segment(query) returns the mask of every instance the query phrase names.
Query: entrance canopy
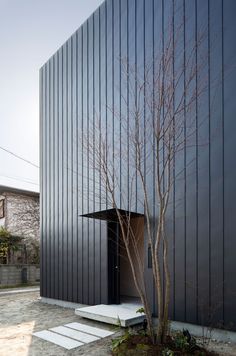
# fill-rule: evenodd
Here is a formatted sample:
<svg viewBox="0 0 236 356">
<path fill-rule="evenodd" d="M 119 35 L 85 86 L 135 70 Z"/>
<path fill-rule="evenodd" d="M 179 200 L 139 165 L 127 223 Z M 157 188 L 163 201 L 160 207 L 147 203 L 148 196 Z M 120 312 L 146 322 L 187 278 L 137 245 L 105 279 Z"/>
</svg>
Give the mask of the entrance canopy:
<svg viewBox="0 0 236 356">
<path fill-rule="evenodd" d="M 85 214 L 79 216 L 83 217 L 91 218 L 95 219 L 104 220 L 112 222 L 118 222 L 118 217 L 117 212 L 115 208 L 111 208 L 113 209 L 109 209 Z M 125 217 L 134 218 L 143 217 L 144 215 L 139 213 L 118 209 L 120 214 L 124 219 Z"/>
</svg>

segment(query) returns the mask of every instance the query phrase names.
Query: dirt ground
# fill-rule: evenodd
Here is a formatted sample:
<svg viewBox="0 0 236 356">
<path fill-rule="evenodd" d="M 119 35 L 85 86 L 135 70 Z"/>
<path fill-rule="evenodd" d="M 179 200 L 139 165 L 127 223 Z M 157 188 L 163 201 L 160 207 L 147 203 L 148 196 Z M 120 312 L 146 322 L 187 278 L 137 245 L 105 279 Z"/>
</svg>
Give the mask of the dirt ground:
<svg viewBox="0 0 236 356">
<path fill-rule="evenodd" d="M 110 347 L 111 343 L 111 338 L 106 338 L 73 350 L 68 351 L 58 346 L 33 336 L 33 332 L 39 331 L 72 322 L 79 321 L 94 326 L 99 326 L 106 329 L 114 330 L 114 327 L 80 318 L 81 317 L 75 315 L 73 309 L 68 309 L 41 303 L 38 299 L 40 294 L 36 292 L 5 295 L 0 295 L 0 356 L 70 356 L 75 355 L 102 356 L 111 355 Z M 236 345 L 223 343 L 212 342 L 209 347 L 221 355 L 236 355 Z"/>
</svg>

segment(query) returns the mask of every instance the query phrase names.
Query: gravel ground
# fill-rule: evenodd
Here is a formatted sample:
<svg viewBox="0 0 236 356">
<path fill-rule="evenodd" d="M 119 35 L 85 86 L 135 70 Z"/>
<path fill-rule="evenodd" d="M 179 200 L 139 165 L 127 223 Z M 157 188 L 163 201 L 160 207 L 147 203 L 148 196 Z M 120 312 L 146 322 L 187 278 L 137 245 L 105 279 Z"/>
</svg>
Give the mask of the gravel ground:
<svg viewBox="0 0 236 356">
<path fill-rule="evenodd" d="M 99 326 L 105 329 L 114 330 L 114 327 L 80 318 L 81 317 L 75 315 L 73 309 L 68 309 L 50 305 L 39 302 L 39 292 L 22 293 L 7 295 L 0 295 L 0 356 L 70 356 L 74 355 L 103 356 L 111 355 L 110 348 L 111 342 L 111 338 L 106 338 L 73 350 L 68 351 L 58 346 L 31 335 L 34 332 L 39 331 L 72 322 L 81 322 L 93 326 Z M 219 353 L 219 355 L 236 355 L 236 345 L 234 344 L 211 342 L 209 348 Z"/>
<path fill-rule="evenodd" d="M 217 353 L 221 356 L 235 356 L 236 354 L 236 344 L 227 343 L 217 342 L 210 342 L 208 348 L 213 351 Z"/>
<path fill-rule="evenodd" d="M 110 355 L 110 338 L 101 339 L 97 342 L 89 344 L 73 350 L 68 351 L 58 346 L 31 335 L 34 332 L 39 331 L 68 323 L 77 321 L 88 324 L 92 326 L 100 326 L 105 329 L 114 329 L 104 324 L 87 321 L 74 314 L 74 310 L 46 304 L 39 302 L 39 292 L 31 292 L 12 295 L 0 295 L 0 356 L 52 356 L 92 355 L 103 356 Z"/>
</svg>

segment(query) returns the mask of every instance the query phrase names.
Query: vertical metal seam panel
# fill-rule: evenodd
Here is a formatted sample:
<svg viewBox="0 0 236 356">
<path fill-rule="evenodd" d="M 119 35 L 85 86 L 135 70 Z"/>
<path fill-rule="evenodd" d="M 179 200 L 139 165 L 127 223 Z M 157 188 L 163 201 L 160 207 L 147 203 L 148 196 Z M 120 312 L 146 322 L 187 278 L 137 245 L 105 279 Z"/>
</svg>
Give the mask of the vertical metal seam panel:
<svg viewBox="0 0 236 356">
<path fill-rule="evenodd" d="M 112 158 L 113 170 L 113 190 L 115 186 L 114 178 L 115 170 L 114 166 L 115 158 L 114 153 L 115 155 L 114 149 L 115 151 L 115 145 L 114 140 L 115 136 L 114 131 L 114 109 L 115 111 L 114 104 L 114 0 L 111 0 L 112 12 L 112 52 L 112 89 L 111 87 L 112 93 L 112 133 L 112 148 L 113 154 Z"/>
<path fill-rule="evenodd" d="M 126 23 L 127 29 L 127 50 L 126 48 L 127 54 L 127 178 L 126 176 L 127 182 L 126 181 L 127 187 L 127 191 L 128 203 L 126 209 L 129 210 L 130 208 L 130 191 L 129 172 L 130 174 L 129 165 L 129 129 L 130 131 L 129 125 L 130 115 L 129 111 L 130 107 L 129 98 L 129 73 L 130 69 L 129 58 L 129 9 L 128 0 L 127 3 L 127 25 Z"/>
<path fill-rule="evenodd" d="M 87 119 L 86 117 L 87 123 L 87 136 L 86 136 L 88 140 L 90 139 L 90 135 L 89 128 L 90 128 L 89 121 L 89 112 L 90 114 L 89 101 L 90 97 L 89 92 L 89 73 L 90 75 L 89 66 L 89 38 L 90 40 L 89 25 L 88 20 L 86 21 L 87 33 L 87 41 L 86 45 L 87 59 L 87 70 L 86 74 L 87 88 Z M 89 221 L 87 218 L 87 237 L 88 241 L 87 258 L 87 276 L 88 280 L 87 281 L 88 285 L 87 298 L 87 303 L 89 302 L 89 298 L 90 290 L 89 285 L 90 287 L 89 278 L 89 274 L 90 270 L 89 259 L 90 241 L 89 236 Z M 90 195 L 89 178 L 89 167 L 90 153 L 86 142 L 87 154 L 87 208 L 89 211 L 89 199 Z"/>
<path fill-rule="evenodd" d="M 209 185 L 209 232 L 208 230 L 209 238 L 209 272 L 208 270 L 209 276 L 209 310 L 211 310 L 211 88 L 210 84 L 211 82 L 210 61 L 211 56 L 210 49 L 210 39 L 211 41 L 210 32 L 210 0 L 208 0 L 208 5 L 207 3 L 208 10 L 208 14 L 207 18 L 208 24 L 207 23 L 208 39 L 208 70 L 208 122 L 208 128 L 209 132 L 208 135 L 209 157 L 209 163 L 208 161 L 209 167 L 208 183 Z"/>
<path fill-rule="evenodd" d="M 135 31 L 134 29 L 135 36 L 135 40 L 134 38 L 135 44 L 135 56 L 134 54 L 135 60 L 135 106 L 137 106 L 137 0 L 135 0 L 135 16 L 134 14 L 135 20 Z M 138 176 L 137 169 L 135 169 L 135 197 L 136 195 L 135 204 L 135 210 L 138 211 Z M 153 34 L 154 34 L 154 20 L 153 22 Z M 154 9 L 154 0 L 153 1 L 153 11 Z M 136 160 L 137 158 L 137 151 L 136 153 Z M 153 35 L 153 39 L 154 39 L 154 35 Z M 154 14 L 153 15 L 154 17 Z M 154 49 L 154 46 L 153 47 Z"/>
<path fill-rule="evenodd" d="M 80 143 L 79 136 L 79 120 L 81 120 L 81 116 L 79 119 L 79 112 L 78 107 L 79 103 L 78 90 L 78 70 L 79 72 L 78 65 L 79 67 L 78 58 L 78 31 L 76 32 L 75 41 L 75 62 L 74 64 L 75 68 L 75 72 L 76 78 L 75 83 L 76 111 L 76 146 L 76 170 L 77 174 L 76 183 L 76 213 L 77 219 L 76 223 L 77 235 L 76 243 L 77 261 L 76 259 L 77 264 L 76 268 L 77 278 L 77 288 L 76 292 L 77 298 L 77 302 L 79 299 L 79 281 L 81 284 L 81 280 L 79 280 L 79 273 L 80 275 L 79 268 L 79 239 L 83 238 L 79 234 L 79 227 L 78 225 L 81 220 L 80 221 L 79 214 L 79 206 L 78 208 L 79 202 L 79 179 L 82 179 L 79 175 L 79 153 L 82 154 L 82 153 L 79 149 L 79 141 Z"/>
<path fill-rule="evenodd" d="M 66 48 L 66 91 L 65 95 L 66 99 L 66 164 L 64 168 L 65 172 L 66 180 L 66 230 L 66 274 L 65 272 L 66 278 L 66 297 L 68 301 L 69 289 L 69 258 L 68 254 L 69 246 L 69 218 L 68 214 L 69 210 L 69 173 L 69 168 L 68 164 L 69 160 L 69 89 L 69 48 L 68 50 L 69 44 L 67 40 L 65 48 Z"/>
<path fill-rule="evenodd" d="M 61 174 L 62 175 L 61 179 L 62 183 L 62 193 L 61 191 L 62 197 L 62 204 L 61 208 L 62 216 L 62 224 L 61 231 L 62 229 L 61 244 L 61 254 L 62 258 L 61 265 L 61 270 L 62 274 L 61 279 L 61 290 L 62 300 L 64 297 L 64 262 L 65 256 L 64 251 L 64 220 L 65 222 L 64 215 L 64 173 L 63 175 L 64 167 L 64 136 L 63 132 L 64 110 L 64 90 L 63 92 L 64 84 L 64 61 L 63 46 L 61 52 L 62 53 L 61 58 L 62 73 L 61 74 L 61 102 L 62 106 L 61 111 L 61 123 L 62 141 L 61 145 L 62 151 Z"/>
<path fill-rule="evenodd" d="M 119 204 L 121 207 L 122 203 L 122 192 L 121 194 L 122 188 L 122 165 L 121 161 L 122 157 L 121 150 L 122 145 L 121 144 L 121 131 L 122 133 L 121 114 L 122 107 L 121 98 L 121 0 L 117 0 L 119 1 L 119 57 L 120 61 L 119 66 L 119 85 L 120 89 L 119 102 L 119 117 L 120 123 L 119 128 L 119 132 L 120 148 L 119 146 L 120 152 L 119 158 L 120 164 L 120 174 L 119 178 L 120 186 L 120 195 Z"/>
<path fill-rule="evenodd" d="M 176 209 L 176 187 L 174 183 L 173 192 L 173 258 L 173 300 L 174 298 L 173 304 L 174 302 L 173 309 L 173 314 L 175 320 L 176 310 L 176 259 L 176 213 L 175 215 Z M 172 26 L 172 35 L 174 39 L 174 31 L 175 21 L 174 12 L 174 3 L 173 1 L 172 11 L 173 9 L 172 16 L 173 23 Z M 164 11 L 164 4 L 162 0 L 163 17 L 162 18 L 162 35 L 164 39 L 164 20 L 165 16 Z M 173 58 L 173 68 L 172 66 L 173 74 L 173 85 L 175 85 L 174 77 L 175 69 L 175 58 Z M 174 155 L 173 162 L 173 176 L 175 177 L 176 172 L 175 157 Z M 162 47 L 162 55 L 164 55 L 164 42 L 163 40 Z M 174 95 L 173 102 L 173 109 L 174 111 L 175 94 L 172 95 Z M 175 57 L 175 49 L 173 49 L 173 57 Z"/>
<path fill-rule="evenodd" d="M 94 58 L 94 13 L 92 16 L 91 25 L 92 41 L 91 39 L 92 49 L 91 53 L 92 59 L 92 92 L 92 99 L 90 105 L 91 106 L 92 105 L 91 111 L 92 121 L 93 146 L 93 154 L 92 159 L 93 171 L 91 175 L 90 182 L 90 187 L 92 188 L 93 194 L 92 192 L 93 201 L 91 205 L 92 205 L 93 211 L 95 211 L 95 172 L 94 168 L 95 168 L 94 164 L 95 154 L 95 107 L 94 109 L 95 101 L 95 96 L 94 83 L 95 79 Z M 93 220 L 92 225 L 92 230 L 91 237 L 93 249 L 92 252 L 92 259 L 93 263 L 92 270 L 92 289 L 91 298 L 93 305 L 95 302 L 95 220 Z M 92 181 L 91 183 L 91 179 L 92 177 Z"/>
<path fill-rule="evenodd" d="M 60 203 L 59 196 L 60 192 L 59 187 L 59 176 L 60 172 L 59 167 L 59 54 L 57 51 L 56 57 L 56 61 L 57 65 L 56 70 L 56 75 L 57 81 L 56 79 L 57 86 L 55 89 L 57 93 L 56 97 L 57 99 L 56 107 L 57 107 L 56 117 L 57 123 L 57 132 L 56 130 L 57 144 L 56 148 L 57 150 L 57 157 L 55 157 L 55 158 L 57 162 L 57 171 L 56 175 L 57 185 L 57 193 L 56 191 L 57 199 L 57 203 L 55 207 L 57 210 L 56 218 L 55 223 L 55 227 L 57 230 L 57 249 L 55 245 L 55 248 L 57 256 L 57 278 L 56 282 L 57 284 L 56 293 L 56 297 L 59 298 L 59 282 L 60 284 L 59 277 L 59 266 L 60 262 L 59 257 L 59 201 Z"/>
<path fill-rule="evenodd" d="M 83 72 L 84 52 L 83 27 L 82 25 L 81 30 L 81 134 L 82 148 L 81 146 L 82 151 L 81 155 L 82 161 L 82 179 L 81 177 L 82 183 L 82 188 L 81 186 L 82 194 L 82 214 L 84 214 L 84 163 L 84 139 L 83 141 L 84 133 L 84 114 L 84 110 L 83 89 L 83 83 L 84 79 Z M 84 220 L 82 217 L 82 284 L 82 303 L 84 303 L 84 295 L 83 291 L 84 289 Z"/>
<path fill-rule="evenodd" d="M 50 93 L 49 72 L 49 63 L 47 63 L 46 68 L 46 84 L 47 82 L 46 91 L 47 96 L 46 107 L 46 129 L 47 127 L 46 136 L 46 167 L 47 165 L 46 173 L 47 171 L 46 180 L 46 200 L 47 212 L 48 212 L 46 220 L 46 245 L 47 257 L 46 266 L 47 280 L 46 291 L 47 297 L 49 294 L 50 272 L 50 255 L 49 234 L 50 213 L 49 202 L 49 156 L 49 145 L 50 129 L 49 124 L 50 102 L 50 97 L 49 93 Z"/>
<path fill-rule="evenodd" d="M 98 10 L 97 21 L 97 33 L 98 31 L 97 38 L 98 43 L 97 54 L 98 61 L 97 68 L 98 72 L 97 77 L 98 83 L 97 81 L 98 91 L 98 99 L 97 97 L 98 103 L 97 102 L 98 117 L 97 122 L 99 134 L 98 132 L 98 145 L 97 149 L 99 153 L 101 150 L 101 139 L 100 135 L 101 135 L 100 129 L 101 117 L 101 95 L 102 90 L 101 85 L 101 10 L 99 6 Z M 99 268 L 99 294 L 98 296 L 100 304 L 102 301 L 102 261 L 102 225 L 100 219 L 98 228 L 99 236 L 97 237 L 99 242 L 99 265 L 98 270 Z M 101 210 L 101 172 L 98 172 L 98 178 L 97 176 L 98 183 L 97 194 L 99 194 L 97 205 L 98 209 Z M 98 156 L 97 159 L 98 161 Z"/>
<path fill-rule="evenodd" d="M 223 221 L 223 247 L 222 245 L 223 251 L 223 303 L 223 320 L 225 320 L 225 122 L 224 124 L 225 116 L 225 110 L 224 106 L 225 98 L 225 77 L 224 68 L 225 64 L 224 57 L 224 46 L 225 48 L 224 41 L 224 0 L 222 0 L 222 9 L 221 7 L 222 15 L 222 59 L 221 57 L 222 63 L 222 74 L 221 72 L 222 78 L 222 130 L 222 139 L 223 143 L 222 147 L 223 155 L 222 153 L 223 163 L 222 161 L 223 169 Z"/>
<path fill-rule="evenodd" d="M 107 122 L 107 92 L 108 94 L 107 81 L 108 76 L 107 73 L 107 62 L 108 64 L 107 57 L 108 53 L 107 46 L 107 1 L 105 1 L 105 123 L 106 141 L 106 157 L 107 155 L 107 127 L 108 129 Z M 106 193 L 106 210 L 108 207 L 108 203 L 107 190 Z"/>
<path fill-rule="evenodd" d="M 53 239 L 52 237 L 52 243 L 53 251 L 51 251 L 53 260 L 53 274 L 51 278 L 53 279 L 53 290 L 52 294 L 55 299 L 55 286 L 56 282 L 55 277 L 56 273 L 56 264 L 55 247 L 56 243 L 55 228 L 55 170 L 56 172 L 55 165 L 55 113 L 55 58 L 53 55 L 52 60 L 52 100 L 53 104 L 52 111 L 52 154 L 52 160 L 51 164 L 52 170 L 51 175 L 52 191 L 52 195 L 53 201 L 51 201 L 52 213 L 52 219 L 51 226 Z"/>
<path fill-rule="evenodd" d="M 70 236 L 71 234 L 70 251 L 71 257 L 70 266 L 71 280 L 72 284 L 70 290 L 71 295 L 70 300 L 73 301 L 74 283 L 75 285 L 74 274 L 74 253 L 73 255 L 74 247 L 74 201 L 73 197 L 75 193 L 74 190 L 74 172 L 73 174 L 74 168 L 74 149 L 73 151 L 74 143 L 74 139 L 73 132 L 74 126 L 73 121 L 74 115 L 73 108 L 74 110 L 73 101 L 74 97 L 73 82 L 74 77 L 73 68 L 73 39 L 71 36 L 70 41 L 70 67 L 71 65 L 70 74 L 70 96 L 71 94 L 70 103 L 71 107 L 70 112 L 71 118 L 70 116 L 71 126 L 71 132 L 70 137 L 71 141 L 70 145 L 71 155 L 70 161 L 71 163 L 70 172 L 71 176 L 71 180 L 70 184 L 71 184 L 70 190 L 68 186 L 68 189 L 71 200 L 70 204 L 72 205 L 70 206 L 71 212 L 71 231 Z"/>
<path fill-rule="evenodd" d="M 143 38 L 142 49 L 143 71 L 148 61 L 148 39 L 149 31 L 148 16 L 152 17 L 152 57 L 154 61 L 156 48 L 155 17 L 154 11 L 155 1 L 133 0 L 132 4 L 128 0 L 118 1 L 117 8 L 114 0 L 108 0 L 98 10 L 98 18 L 95 13 L 68 42 L 55 54 L 41 70 L 40 75 L 40 157 L 41 171 L 40 175 L 41 203 L 41 292 L 43 296 L 74 300 L 86 289 L 86 293 L 79 302 L 87 303 L 105 298 L 102 288 L 105 284 L 102 278 L 104 267 L 102 261 L 105 245 L 101 222 L 97 224 L 78 217 L 78 212 L 83 213 L 96 207 L 96 172 L 89 169 L 90 158 L 95 166 L 95 147 L 91 156 L 84 146 L 83 134 L 90 135 L 90 129 L 95 144 L 95 115 L 98 108 L 99 115 L 105 126 L 106 150 L 111 138 L 113 163 L 115 159 L 116 137 L 120 140 L 119 167 L 120 188 L 119 199 L 122 205 L 122 194 L 127 184 L 127 197 L 130 204 L 131 190 L 130 175 L 131 147 L 129 141 L 129 131 L 131 127 L 131 102 L 129 76 L 131 61 L 134 56 L 135 74 L 137 70 L 139 53 L 138 31 L 141 27 Z M 203 161 L 201 154 L 200 143 L 200 98 L 194 109 L 196 125 L 194 156 L 194 178 L 189 179 L 187 165 L 189 155 L 186 145 L 186 125 L 184 129 L 184 208 L 183 274 L 184 286 L 183 295 L 184 314 L 183 319 L 187 321 L 192 318 L 200 322 L 200 299 L 202 293 L 201 287 L 209 290 L 209 307 L 213 306 L 213 277 L 214 269 L 212 248 L 214 244 L 213 221 L 217 215 L 212 216 L 214 210 L 212 185 L 215 155 L 212 135 L 214 122 L 211 108 L 212 86 L 213 75 L 211 69 L 212 56 L 211 43 L 214 34 L 211 25 L 212 9 L 208 0 L 207 4 L 208 12 L 203 21 L 207 21 L 208 77 L 207 104 L 209 151 Z M 226 80 L 224 65 L 227 61 L 228 45 L 225 31 L 226 16 L 223 11 L 230 12 L 221 0 L 221 60 L 221 74 L 222 83 L 221 94 L 222 110 L 220 139 L 223 143 L 219 174 L 223 169 L 222 196 L 223 206 L 222 227 L 222 242 L 218 236 L 218 244 L 222 243 L 223 256 L 218 254 L 222 268 L 223 317 L 225 318 L 225 303 L 229 301 L 228 280 L 226 274 L 229 264 L 226 260 L 227 256 L 230 230 L 226 225 L 226 205 L 229 206 L 227 171 L 229 164 L 227 154 L 230 146 L 226 144 L 225 118 L 228 114 L 225 95 L 229 87 Z M 122 114 L 117 120 L 119 127 L 117 129 L 114 112 L 108 114 L 108 103 L 114 108 L 116 102 L 115 83 L 122 86 L 121 65 L 115 63 L 116 51 L 121 55 L 127 54 L 127 77 L 124 89 L 127 96 L 127 107 L 122 106 L 121 89 L 118 97 L 120 111 L 127 114 L 127 132 L 122 131 Z M 173 268 L 173 314 L 179 309 L 177 291 L 179 284 L 176 276 L 179 258 L 175 234 L 178 234 L 177 207 L 178 190 L 176 185 L 173 189 L 174 206 L 172 210 L 173 220 Z M 206 176 L 209 202 L 209 206 L 205 205 L 209 219 L 204 223 L 201 216 L 203 175 L 200 171 L 204 163 L 209 169 Z M 164 8 L 164 1 L 160 0 L 161 14 L 162 55 L 164 50 L 164 24 L 170 14 L 165 9 L 173 7 L 173 23 L 175 19 L 175 0 L 169 0 L 168 6 Z M 206 226 L 206 244 L 208 260 L 205 264 L 207 272 L 206 281 L 202 281 L 201 248 L 204 242 L 201 233 Z M 199 10 L 200 0 L 194 0 L 192 11 L 195 22 L 193 32 L 196 42 L 201 21 Z M 155 186 L 152 186 L 150 200 L 154 217 L 158 213 Z M 186 14 L 187 2 L 183 0 L 184 33 L 183 38 L 185 49 L 187 40 Z M 189 198 L 193 196 L 192 209 L 189 215 L 194 221 L 194 228 L 189 230 L 188 214 Z M 122 140 L 126 140 L 127 158 L 127 165 L 122 165 Z M 78 172 L 82 160 L 82 177 L 74 175 L 74 163 Z M 138 185 L 136 176 L 135 189 L 136 193 L 135 204 L 136 210 L 138 206 Z M 115 43 L 116 35 L 114 22 L 116 18 L 119 35 L 119 43 Z M 138 5 L 143 7 L 142 21 L 138 22 Z M 196 48 L 195 63 L 199 67 L 200 48 Z M 194 292 L 190 292 L 187 283 L 193 276 Z M 74 246 L 77 252 L 82 248 L 80 261 L 72 251 Z M 200 85 L 199 72 L 196 76 L 195 88 L 199 89 Z M 148 162 L 144 162 L 145 181 L 148 181 L 147 166 Z M 155 180 L 155 161 L 153 156 L 152 160 L 153 166 L 152 179 Z M 147 155 L 148 146 L 146 134 L 145 139 L 144 155 Z M 102 176 L 98 176 L 100 196 L 101 195 Z M 95 26 L 98 31 L 98 45 L 95 41 Z M 154 287 L 153 288 L 153 308 L 156 308 Z M 189 273 L 190 258 L 195 259 Z M 191 239 L 195 242 L 190 252 L 189 248 Z M 127 29 L 127 33 L 122 32 L 122 23 Z M 77 278 L 80 272 L 82 277 L 80 285 Z M 95 285 L 95 278 L 98 274 L 100 280 Z M 131 45 L 134 31 L 134 50 Z M 144 109 L 144 123 L 148 112 Z M 94 249 L 99 239 L 99 250 Z M 189 300 L 189 295 L 194 295 L 194 301 Z M 108 195 L 104 203 L 108 208 Z M 79 190 L 82 185 L 82 194 L 79 198 Z M 101 196 L 98 205 L 103 206 Z M 99 290 L 95 290 L 96 285 L 100 285 Z M 156 69 L 153 64 L 153 76 Z M 79 107 L 79 97 L 82 103 Z M 189 184 L 194 191 L 190 191 Z"/>
<path fill-rule="evenodd" d="M 186 153 L 186 70 L 184 70 L 184 79 L 183 77 L 184 83 L 184 89 L 185 93 L 184 100 L 185 109 L 184 110 L 184 213 L 185 211 L 184 218 L 184 268 L 185 272 L 184 281 L 184 285 L 185 291 L 184 289 L 185 309 L 185 314 L 184 318 L 186 321 L 187 315 L 187 278 L 186 274 L 187 268 L 186 247 L 186 241 L 187 237 L 186 232 L 187 227 L 186 216 L 186 186 L 186 166 L 187 162 Z M 185 4 L 185 0 L 183 0 L 183 20 L 184 26 L 183 30 L 184 32 L 184 49 L 186 49 L 186 25 Z M 186 66 L 186 54 L 184 50 L 184 60 L 183 58 L 184 64 L 184 69 Z"/>
<path fill-rule="evenodd" d="M 196 97 L 196 117 L 195 115 L 196 121 L 196 213 L 197 211 L 196 218 L 196 284 L 196 315 L 197 321 L 198 321 L 199 297 L 198 284 L 199 275 L 198 277 L 198 209 L 198 159 L 198 110 L 198 100 Z M 198 26 L 197 9 L 197 0 L 195 0 L 195 42 L 197 45 L 197 30 Z M 196 52 L 195 63 L 197 69 L 198 61 L 197 63 L 198 50 L 196 46 Z M 196 74 L 196 93 L 198 89 L 198 71 Z"/>
<path fill-rule="evenodd" d="M 44 146 L 43 142 L 44 132 L 44 124 L 43 126 L 44 114 L 43 109 L 44 103 L 43 90 L 44 92 L 43 70 L 43 68 L 40 69 L 39 78 L 39 92 L 40 96 L 39 101 L 40 106 L 39 107 L 39 116 L 40 122 L 39 126 L 40 148 L 40 262 L 41 260 L 40 267 L 40 276 L 41 274 L 40 283 L 40 295 L 43 295 L 43 289 L 44 291 L 43 284 L 43 268 L 44 262 L 43 264 L 44 259 L 43 244 L 43 229 L 44 219 L 43 215 L 44 211 L 43 206 L 43 175 L 44 169 L 43 165 L 44 161 L 43 156 Z"/>
<path fill-rule="evenodd" d="M 99 24 L 98 28 L 99 38 L 99 47 L 98 45 L 99 51 L 99 57 L 98 55 L 99 61 L 99 66 L 98 64 L 99 72 L 99 96 L 98 100 L 99 102 L 98 104 L 99 108 L 98 113 L 99 111 L 99 126 L 100 128 L 101 112 L 101 13 L 100 8 L 99 6 L 98 13 L 98 18 Z M 101 234 L 102 232 L 101 221 L 99 221 L 99 243 L 100 247 L 99 252 L 100 263 L 99 270 L 100 274 L 99 279 L 100 291 L 99 295 L 100 299 L 100 303 L 101 303 L 102 297 L 102 286 L 101 282 L 102 268 L 101 260 L 102 256 L 101 251 Z M 101 210 L 101 172 L 99 172 L 99 196 L 100 194 L 99 201 L 99 210 Z M 99 134 L 99 152 L 101 152 L 101 142 L 100 131 Z"/>
</svg>

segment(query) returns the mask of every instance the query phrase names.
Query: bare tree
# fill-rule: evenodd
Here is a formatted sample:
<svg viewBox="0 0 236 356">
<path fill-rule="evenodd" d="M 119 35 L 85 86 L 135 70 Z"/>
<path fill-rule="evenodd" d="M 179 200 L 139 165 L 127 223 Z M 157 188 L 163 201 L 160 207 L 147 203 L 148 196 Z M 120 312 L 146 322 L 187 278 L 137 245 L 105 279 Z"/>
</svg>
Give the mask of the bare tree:
<svg viewBox="0 0 236 356">
<path fill-rule="evenodd" d="M 195 39 L 185 42 L 185 48 L 180 44 L 183 39 L 183 22 L 177 28 L 171 21 L 166 31 L 165 39 L 161 39 L 160 52 L 140 69 L 125 58 L 120 59 L 123 82 L 125 90 L 121 89 L 123 110 L 112 107 L 107 108 L 121 124 L 121 130 L 124 134 L 116 139 L 109 137 L 109 123 L 104 124 L 100 114 L 96 120 L 96 130 L 88 130 L 83 137 L 83 143 L 88 151 L 90 166 L 96 172 L 96 176 L 101 178 L 102 187 L 98 197 L 104 196 L 109 206 L 115 208 L 120 227 L 122 243 L 126 251 L 131 268 L 135 285 L 144 307 L 147 320 L 149 333 L 153 341 L 165 342 L 168 328 L 171 280 L 168 259 L 168 235 L 166 227 L 166 218 L 167 210 L 170 204 L 173 185 L 181 174 L 181 171 L 176 171 L 175 162 L 187 146 L 191 146 L 192 138 L 196 132 L 195 114 L 194 107 L 199 100 L 206 86 L 205 78 L 199 74 L 204 72 L 204 67 L 207 62 L 207 54 L 200 55 L 204 35 L 198 34 Z M 158 321 L 157 330 L 153 325 L 151 308 L 148 298 L 145 278 L 144 259 L 139 250 L 136 233 L 131 222 L 132 218 L 129 212 L 124 215 L 119 208 L 124 205 L 128 206 L 130 211 L 136 198 L 139 202 L 145 217 L 145 237 L 151 253 L 153 279 L 157 299 Z M 153 217 L 147 178 L 148 174 L 152 173 L 157 204 L 156 208 L 157 218 Z M 122 156 L 122 164 L 127 167 L 129 179 L 124 179 L 121 186 L 120 173 L 120 166 L 116 163 Z M 198 61 L 196 61 L 196 50 L 198 50 Z"/>
</svg>

